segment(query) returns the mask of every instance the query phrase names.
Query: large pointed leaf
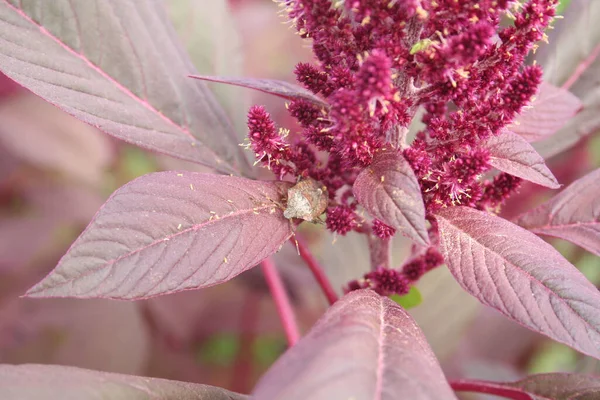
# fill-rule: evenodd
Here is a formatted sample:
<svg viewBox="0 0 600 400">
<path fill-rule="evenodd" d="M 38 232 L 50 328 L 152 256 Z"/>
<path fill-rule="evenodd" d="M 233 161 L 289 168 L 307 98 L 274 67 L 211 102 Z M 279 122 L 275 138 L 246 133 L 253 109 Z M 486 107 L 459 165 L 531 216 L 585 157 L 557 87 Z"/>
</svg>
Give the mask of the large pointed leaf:
<svg viewBox="0 0 600 400">
<path fill-rule="evenodd" d="M 471 380 L 464 380 L 453 382 L 452 385 L 455 390 L 503 395 L 509 398 L 528 400 L 595 400 L 600 398 L 600 377 L 587 375 L 562 373 L 549 373 L 545 374 L 532 375 L 516 382 L 498 382 Z"/>
<path fill-rule="evenodd" d="M 519 217 L 516 222 L 525 228 L 535 233 L 557 237 L 574 243 L 599 256 L 600 256 L 600 168 L 574 182 L 552 199 Z"/>
<path fill-rule="evenodd" d="M 560 185 L 552 173 L 545 164 L 544 160 L 526 140 L 520 136 L 505 129 L 500 135 L 489 138 L 484 145 L 490 152 L 490 164 L 499 170 L 549 188 L 558 188 Z"/>
<path fill-rule="evenodd" d="M 221 388 L 205 385 L 161 379 L 102 372 L 65 366 L 27 364 L 23 365 L 6 365 L 0 365 L 0 397 L 4 400 L 94 400 L 98 399 L 127 400 L 243 400 L 246 396 L 231 392 Z"/>
<path fill-rule="evenodd" d="M 283 81 L 268 79 L 246 78 L 209 76 L 191 76 L 191 78 L 207 81 L 221 83 L 248 88 L 277 96 L 290 100 L 296 100 L 300 99 L 309 101 L 321 107 L 328 107 L 327 103 L 312 93 L 300 86 Z"/>
<path fill-rule="evenodd" d="M 300 342 L 290 349 L 275 363 L 258 384 L 253 394 L 256 400 L 394 400 L 398 398 L 416 400 L 437 400 L 456 399 L 447 382 L 436 359 L 419 328 L 410 316 L 396 303 L 369 290 L 358 290 L 350 293 L 335 303 Z"/>
<path fill-rule="evenodd" d="M 546 82 L 542 82 L 537 93 L 535 100 L 531 103 L 531 107 L 523 110 L 517 118 L 517 122 L 509 126 L 508 129 L 518 134 L 530 142 L 534 142 L 549 136 L 553 134 L 565 125 L 582 107 L 582 103 L 575 95 L 564 89 L 555 86 Z"/>
<path fill-rule="evenodd" d="M 600 71 L 600 26 L 597 22 L 600 18 L 600 2 L 587 0 L 572 0 L 567 8 L 563 19 L 556 20 L 553 24 L 555 29 L 547 31 L 549 43 L 540 47 L 535 56 L 536 61 L 544 68 L 544 80 L 556 86 L 564 87 L 581 100 L 583 107 L 581 111 L 568 122 L 565 126 L 553 135 L 534 144 L 537 151 L 546 159 L 560 153 L 576 144 L 581 138 L 594 133 L 600 129 L 600 82 L 597 78 Z"/>
<path fill-rule="evenodd" d="M 285 219 L 278 204 L 290 184 L 281 182 L 263 182 L 234 177 L 188 172 L 164 172 L 146 175 L 123 186 L 112 195 L 53 271 L 26 294 L 32 297 L 61 297 L 138 299 L 190 289 L 209 286 L 224 282 L 252 267 L 277 250 L 293 233 L 290 221 Z"/>
<path fill-rule="evenodd" d="M 395 228 L 421 245 L 425 245 L 429 242 L 425 220 L 425 209 L 418 181 L 410 165 L 402 155 L 396 150 L 388 150 L 376 154 L 372 164 L 358 175 L 353 187 L 353 192 L 359 203 L 374 217 Z"/>
<path fill-rule="evenodd" d="M 452 207 L 440 211 L 436 216 L 439 226 L 441 248 L 449 268 L 462 287 L 483 303 L 498 310 L 508 317 L 535 331 L 539 332 L 593 357 L 600 358 L 600 295 L 597 289 L 572 265 L 566 260 L 550 245 L 532 233 L 499 217 L 480 211 L 464 207 Z"/>
<path fill-rule="evenodd" d="M 111 0 L 91 3 L 84 0 L 26 1 L 0 0 L 0 68 L 5 74 L 36 94 L 85 122 L 121 139 L 145 148 L 213 167 L 224 172 L 243 171 L 247 166 L 230 123 L 206 86 L 199 82 L 193 82 L 186 76 L 195 72 L 185 52 L 181 49 L 165 14 L 163 4 L 156 0 Z"/>
</svg>

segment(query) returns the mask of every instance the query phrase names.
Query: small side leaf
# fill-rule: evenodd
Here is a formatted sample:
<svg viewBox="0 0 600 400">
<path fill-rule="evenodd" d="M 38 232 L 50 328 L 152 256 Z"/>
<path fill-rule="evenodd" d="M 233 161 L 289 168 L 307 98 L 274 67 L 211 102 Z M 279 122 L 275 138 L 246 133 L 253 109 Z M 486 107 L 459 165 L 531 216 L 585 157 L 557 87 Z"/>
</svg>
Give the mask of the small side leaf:
<svg viewBox="0 0 600 400">
<path fill-rule="evenodd" d="M 498 136 L 492 137 L 487 140 L 484 145 L 490 152 L 491 157 L 489 163 L 499 170 L 546 187 L 554 189 L 559 188 L 560 185 L 552 173 L 545 164 L 544 160 L 527 141 L 515 133 L 506 130 Z"/>
<path fill-rule="evenodd" d="M 574 182 L 552 199 L 519 217 L 516 222 L 523 227 L 535 233 L 556 237 L 570 241 L 599 256 L 600 256 L 600 168 Z"/>
<path fill-rule="evenodd" d="M 567 90 L 555 86 L 546 82 L 542 82 L 535 99 L 531 104 L 531 108 L 528 108 L 521 112 L 516 122 L 508 127 L 509 130 L 521 136 L 529 142 L 533 142 L 548 137 L 556 132 L 564 126 L 583 106 L 579 98 L 574 95 Z"/>
<path fill-rule="evenodd" d="M 231 392 L 221 388 L 205 385 L 161 379 L 102 372 L 66 366 L 27 364 L 23 365 L 0 365 L 0 397 L 4 400 L 60 400 L 66 399 L 89 400 L 101 399 L 122 400 L 168 400 L 172 399 L 187 400 L 245 400 L 247 396 Z"/>
<path fill-rule="evenodd" d="M 381 151 L 376 155 L 372 164 L 358 175 L 353 187 L 353 192 L 359 203 L 374 217 L 393 227 L 421 245 L 427 245 L 429 241 L 426 225 L 425 214 L 425 209 L 418 181 L 408 161 L 396 150 Z"/>
<path fill-rule="evenodd" d="M 321 107 L 329 107 L 326 102 L 314 94 L 300 86 L 280 80 L 264 79 L 237 77 L 204 76 L 198 75 L 191 75 L 190 77 L 195 79 L 243 87 L 259 91 L 270 94 L 290 100 L 298 100 L 300 99 L 309 101 Z"/>
<path fill-rule="evenodd" d="M 369 290 L 359 290 L 350 293 L 335 303 L 315 325 L 308 334 L 282 356 L 263 377 L 256 387 L 252 398 L 258 400 L 320 400 L 343 399 L 366 400 L 393 400 L 399 397 L 414 400 L 456 400 L 433 353 L 415 322 L 404 310 L 392 301 Z"/>
<path fill-rule="evenodd" d="M 556 373 L 542 374 L 532 375 L 515 382 L 498 382 L 474 380 L 463 380 L 452 382 L 453 388 L 458 391 L 466 391 L 500 395 L 504 395 L 510 398 L 529 400 L 592 400 L 600 398 L 600 377 L 580 374 Z"/>
<path fill-rule="evenodd" d="M 463 288 L 484 304 L 496 309 L 508 317 L 525 326 L 593 357 L 600 358 L 600 293 L 583 275 L 550 245 L 532 233 L 499 217 L 466 207 L 454 207 L 440 210 L 436 216 L 439 225 L 440 245 L 449 269 Z"/>
<path fill-rule="evenodd" d="M 187 172 L 162 172 L 143 176 L 118 189 L 103 206 L 89 225 L 50 274 L 26 293 L 31 297 L 60 297 L 138 299 L 185 290 L 210 286 L 224 282 L 252 267 L 279 249 L 293 233 L 293 228 L 277 204 L 291 183 L 254 181 L 242 178 Z"/>
</svg>

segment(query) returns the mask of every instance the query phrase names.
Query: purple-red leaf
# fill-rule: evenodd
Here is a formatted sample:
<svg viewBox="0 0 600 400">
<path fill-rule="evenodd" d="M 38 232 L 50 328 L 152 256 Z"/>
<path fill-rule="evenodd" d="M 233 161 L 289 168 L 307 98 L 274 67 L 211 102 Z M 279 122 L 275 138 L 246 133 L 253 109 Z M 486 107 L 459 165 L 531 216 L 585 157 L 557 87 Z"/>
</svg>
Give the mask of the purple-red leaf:
<svg viewBox="0 0 600 400">
<path fill-rule="evenodd" d="M 133 399 L 140 400 L 167 400 L 171 399 L 188 400 L 242 400 L 248 397 L 221 388 L 205 385 L 161 379 L 118 374 L 90 370 L 66 366 L 27 364 L 23 365 L 0 365 L 0 397 L 4 400 L 60 400 L 89 400 L 96 399 L 127 400 Z"/>
<path fill-rule="evenodd" d="M 561 238 L 572 242 L 599 256 L 600 256 L 600 169 L 597 169 L 569 185 L 562 192 L 545 203 L 520 216 L 516 222 L 523 227 L 535 233 Z"/>
<path fill-rule="evenodd" d="M 408 161 L 396 150 L 389 150 L 378 153 L 370 166 L 359 174 L 353 186 L 353 192 L 358 201 L 373 217 L 377 218 L 398 230 L 421 245 L 427 245 L 429 241 L 425 218 L 425 209 L 418 181 Z"/>
<path fill-rule="evenodd" d="M 29 297 L 60 297 L 137 299 L 209 286 L 224 282 L 252 267 L 279 249 L 293 233 L 292 223 L 286 219 L 278 205 L 290 184 L 281 182 L 263 182 L 234 177 L 188 172 L 164 172 L 146 175 L 123 186 L 112 195 L 53 271 L 43 280 L 28 291 Z"/>
<path fill-rule="evenodd" d="M 488 163 L 499 170 L 543 186 L 555 189 L 561 187 L 552 173 L 545 164 L 544 160 L 527 141 L 520 136 L 508 130 L 504 130 L 500 135 L 489 138 L 484 145 L 490 152 L 490 161 Z"/>
<path fill-rule="evenodd" d="M 439 365 L 424 336 L 412 318 L 396 303 L 369 290 L 358 290 L 350 293 L 335 303 L 315 325 L 308 334 L 282 356 L 263 377 L 256 387 L 252 398 L 258 400 L 320 400 L 343 399 L 366 400 L 388 400 L 403 398 L 414 400 L 443 400 L 456 398 L 449 386 Z"/>
<path fill-rule="evenodd" d="M 191 78 L 206 81 L 226 84 L 243 87 L 256 90 L 284 98 L 288 100 L 306 100 L 311 102 L 318 106 L 324 107 L 328 107 L 328 104 L 314 94 L 300 86 L 290 83 L 284 81 L 268 79 L 230 77 L 206 76 L 192 75 Z"/>
<path fill-rule="evenodd" d="M 161 2 L 145 0 L 109 0 L 90 4 L 84 1 L 59 0 L 35 2 L 12 2 L 0 0 L 0 71 L 39 96 L 83 121 L 127 142 L 149 149 L 212 167 L 220 171 L 238 173 L 249 168 L 230 123 L 210 91 L 203 83 L 190 81 L 187 76 L 196 72 L 188 57 L 178 43 Z"/>
<path fill-rule="evenodd" d="M 463 288 L 483 303 L 498 310 L 508 317 L 529 328 L 596 358 L 600 358 L 600 295 L 597 289 L 572 265 L 550 245 L 532 233 L 499 217 L 466 207 L 453 207 L 439 211 L 436 216 L 439 225 L 440 245 L 449 269 Z"/>
<path fill-rule="evenodd" d="M 594 400 L 600 398 L 600 377 L 587 375 L 562 373 L 550 373 L 529 376 L 521 380 L 514 382 L 499 382 L 472 380 L 463 380 L 452 382 L 452 387 L 458 391 L 465 391 L 501 395 L 514 399 L 523 400 Z"/>
<path fill-rule="evenodd" d="M 524 138 L 529 142 L 534 142 L 549 136 L 553 134 L 561 128 L 582 108 L 582 104 L 578 97 L 574 95 L 567 90 L 554 86 L 546 82 L 542 82 L 535 99 L 531 104 L 531 108 L 527 108 L 521 112 L 517 119 L 517 122 L 509 126 L 508 129 Z"/>
</svg>

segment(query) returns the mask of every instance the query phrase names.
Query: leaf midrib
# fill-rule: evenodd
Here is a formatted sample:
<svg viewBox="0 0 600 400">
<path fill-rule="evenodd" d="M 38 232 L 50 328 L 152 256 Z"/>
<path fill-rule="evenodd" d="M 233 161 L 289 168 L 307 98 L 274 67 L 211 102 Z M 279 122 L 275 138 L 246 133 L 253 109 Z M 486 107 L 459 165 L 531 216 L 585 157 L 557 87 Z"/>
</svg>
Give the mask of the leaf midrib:
<svg viewBox="0 0 600 400">
<path fill-rule="evenodd" d="M 274 208 L 272 204 L 267 204 L 255 208 L 236 211 L 221 217 L 205 221 L 199 224 L 195 224 L 187 228 L 173 234 L 154 241 L 111 260 L 108 260 L 95 268 L 91 268 L 84 273 L 59 283 L 61 286 L 90 275 L 100 270 L 111 266 L 121 260 L 143 251 L 147 249 L 170 240 L 191 231 L 198 230 L 236 216 L 252 213 L 253 214 L 257 211 Z M 34 291 L 30 291 L 26 294 L 34 294 L 47 288 L 40 287 L 39 290 Z M 76 241 L 72 246 L 78 245 L 78 241 Z"/>
<path fill-rule="evenodd" d="M 505 257 L 494 250 L 484 245 L 472 236 L 452 223 L 447 219 L 438 215 L 437 217 L 445 219 L 448 224 L 458 231 L 462 232 L 464 234 L 471 240 L 476 243 L 484 249 L 499 257 L 518 271 L 520 271 L 524 274 L 529 277 L 531 281 L 536 283 L 566 306 L 570 310 L 583 322 L 593 331 L 600 334 L 600 330 L 596 328 L 586 320 L 575 310 L 571 306 L 567 301 L 567 300 L 555 293 L 552 289 L 548 287 L 541 281 L 524 269 L 516 265 Z M 564 329 L 569 328 L 563 324 Z"/>
</svg>

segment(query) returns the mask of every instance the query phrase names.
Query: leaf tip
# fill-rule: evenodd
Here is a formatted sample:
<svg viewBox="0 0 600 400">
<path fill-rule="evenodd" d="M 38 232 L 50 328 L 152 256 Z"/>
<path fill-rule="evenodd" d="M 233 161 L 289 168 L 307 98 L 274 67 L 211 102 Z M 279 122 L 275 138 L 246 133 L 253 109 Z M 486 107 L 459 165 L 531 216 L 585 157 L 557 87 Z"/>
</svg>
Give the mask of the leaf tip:
<svg viewBox="0 0 600 400">
<path fill-rule="evenodd" d="M 62 295 L 56 291 L 57 285 L 53 284 L 48 277 L 46 277 L 27 290 L 23 295 L 19 296 L 21 298 L 56 298 L 75 297 Z"/>
<path fill-rule="evenodd" d="M 23 295 L 19 296 L 19 298 L 40 298 L 53 297 L 44 294 L 44 289 L 40 288 L 39 289 L 40 284 L 36 284 L 25 292 Z"/>
<path fill-rule="evenodd" d="M 563 187 L 562 183 L 561 185 L 557 180 L 553 180 L 555 181 L 550 185 L 547 186 L 551 189 L 559 189 Z"/>
</svg>

